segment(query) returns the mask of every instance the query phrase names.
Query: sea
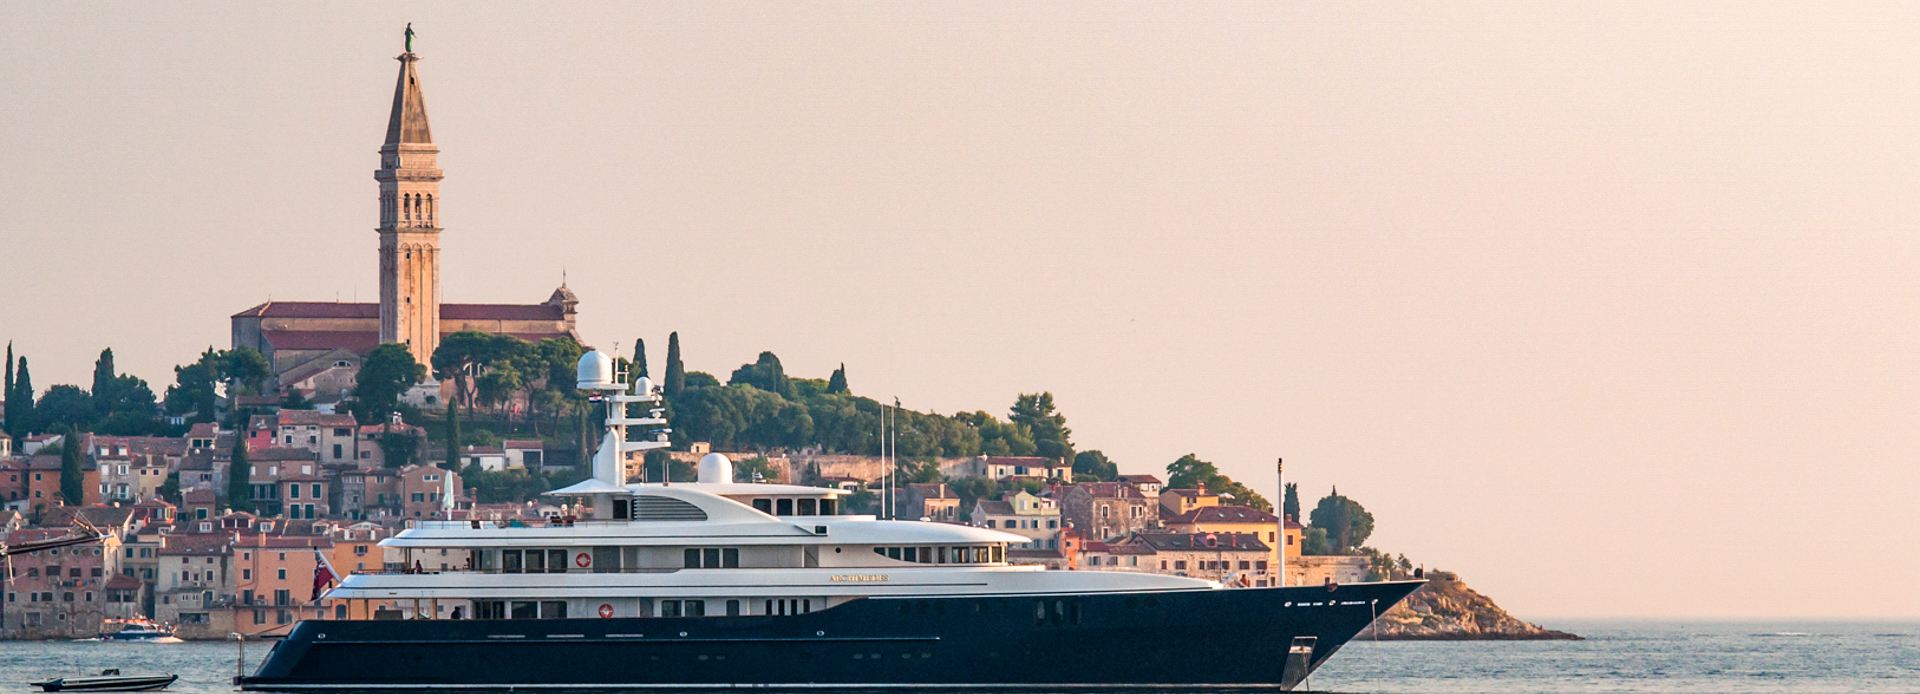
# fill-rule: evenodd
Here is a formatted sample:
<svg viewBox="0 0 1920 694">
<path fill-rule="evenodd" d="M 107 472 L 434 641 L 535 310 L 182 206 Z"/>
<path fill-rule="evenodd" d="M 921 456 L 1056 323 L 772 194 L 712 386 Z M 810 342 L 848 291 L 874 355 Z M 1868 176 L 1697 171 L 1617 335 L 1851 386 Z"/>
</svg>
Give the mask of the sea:
<svg viewBox="0 0 1920 694">
<path fill-rule="evenodd" d="M 1553 622 L 1550 626 L 1586 636 L 1582 641 L 1496 642 L 1354 642 L 1313 675 L 1308 684 L 1314 692 L 1442 694 L 1512 692 L 1555 694 L 1678 692 L 1687 694 L 1920 692 L 1920 623 L 1843 623 L 1677 622 Z M 228 692 L 242 653 L 235 643 L 200 642 L 171 644 L 0 641 L 0 692 L 31 691 L 26 683 L 54 676 L 94 673 L 113 666 L 128 674 L 164 672 L 182 677 L 169 692 Z M 249 642 L 243 652 L 249 668 L 265 655 L 269 643 Z M 1097 662 L 1062 665 L 1097 667 Z"/>
</svg>

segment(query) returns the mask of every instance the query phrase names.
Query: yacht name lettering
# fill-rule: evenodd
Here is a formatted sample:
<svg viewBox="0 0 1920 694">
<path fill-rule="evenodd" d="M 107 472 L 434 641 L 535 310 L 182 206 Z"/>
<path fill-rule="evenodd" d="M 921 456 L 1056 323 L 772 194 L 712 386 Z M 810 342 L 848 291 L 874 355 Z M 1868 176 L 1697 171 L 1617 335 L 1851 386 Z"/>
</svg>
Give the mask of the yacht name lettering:
<svg viewBox="0 0 1920 694">
<path fill-rule="evenodd" d="M 889 576 L 885 574 L 843 574 L 831 576 L 831 581 L 838 583 L 854 583 L 885 582 L 889 580 Z"/>
</svg>

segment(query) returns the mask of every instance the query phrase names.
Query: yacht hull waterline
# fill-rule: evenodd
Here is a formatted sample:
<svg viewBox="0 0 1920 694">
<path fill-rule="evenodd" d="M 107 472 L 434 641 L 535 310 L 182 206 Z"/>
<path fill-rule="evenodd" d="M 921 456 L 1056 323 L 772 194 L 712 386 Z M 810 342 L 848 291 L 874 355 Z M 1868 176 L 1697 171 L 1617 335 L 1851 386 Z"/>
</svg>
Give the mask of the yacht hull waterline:
<svg viewBox="0 0 1920 694">
<path fill-rule="evenodd" d="M 543 689 L 1007 689 L 1092 690 L 1169 687 L 1176 689 L 1290 689 L 1384 612 L 1423 584 L 1420 580 L 1323 586 L 1035 595 L 867 598 L 808 614 L 772 616 L 515 620 L 325 620 L 301 622 L 274 648 L 254 674 L 237 680 L 246 691 L 315 691 L 448 688 L 474 690 Z"/>
</svg>

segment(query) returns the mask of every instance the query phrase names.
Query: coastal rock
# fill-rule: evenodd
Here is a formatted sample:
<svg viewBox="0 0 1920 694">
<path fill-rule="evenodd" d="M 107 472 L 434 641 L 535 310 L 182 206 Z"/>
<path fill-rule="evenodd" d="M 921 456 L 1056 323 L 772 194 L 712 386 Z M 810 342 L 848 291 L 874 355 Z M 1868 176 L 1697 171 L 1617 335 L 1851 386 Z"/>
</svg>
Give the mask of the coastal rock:
<svg viewBox="0 0 1920 694">
<path fill-rule="evenodd" d="M 1532 640 L 1581 639 L 1578 635 L 1549 629 L 1515 618 L 1484 595 L 1472 589 L 1451 572 L 1433 571 L 1426 574 L 1428 584 L 1378 618 L 1373 627 L 1361 634 L 1362 639 L 1375 638 L 1372 629 L 1378 629 L 1378 638 L 1384 640 Z"/>
</svg>

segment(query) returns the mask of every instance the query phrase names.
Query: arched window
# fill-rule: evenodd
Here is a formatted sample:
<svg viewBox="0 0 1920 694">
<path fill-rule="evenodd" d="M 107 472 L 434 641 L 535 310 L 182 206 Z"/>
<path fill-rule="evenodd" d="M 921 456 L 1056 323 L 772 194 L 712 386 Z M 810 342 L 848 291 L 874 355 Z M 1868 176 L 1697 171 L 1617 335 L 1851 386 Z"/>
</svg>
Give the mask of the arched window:
<svg viewBox="0 0 1920 694">
<path fill-rule="evenodd" d="M 411 195 L 402 196 L 402 208 L 403 218 L 407 220 L 411 220 Z"/>
<path fill-rule="evenodd" d="M 417 194 L 413 196 L 413 215 L 416 220 L 424 220 L 422 200 L 422 196 Z"/>
<path fill-rule="evenodd" d="M 427 213 L 426 218 L 431 224 L 434 219 L 435 212 L 434 207 L 434 200 L 432 194 L 427 195 L 426 209 Z"/>
</svg>

